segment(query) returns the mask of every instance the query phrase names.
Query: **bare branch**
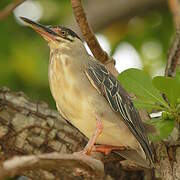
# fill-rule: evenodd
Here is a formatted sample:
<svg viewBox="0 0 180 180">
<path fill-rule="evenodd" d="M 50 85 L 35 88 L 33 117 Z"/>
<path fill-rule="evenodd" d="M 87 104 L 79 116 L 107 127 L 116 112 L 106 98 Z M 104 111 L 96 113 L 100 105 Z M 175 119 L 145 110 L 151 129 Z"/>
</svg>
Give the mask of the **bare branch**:
<svg viewBox="0 0 180 180">
<path fill-rule="evenodd" d="M 12 11 L 18 6 L 24 2 L 26 0 L 14 0 L 12 3 L 7 6 L 1 11 L 0 12 L 0 21 L 4 19 L 9 16 Z"/>
<path fill-rule="evenodd" d="M 102 162 L 100 161 L 85 155 L 74 155 L 68 154 L 48 153 L 50 154 L 34 155 L 21 156 L 19 157 L 17 156 L 9 160 L 4 161 L 1 165 L 0 168 L 0 180 L 2 180 L 5 178 L 10 177 L 21 174 L 26 171 L 29 170 L 36 171 L 40 169 L 51 171 L 55 170 L 56 172 L 56 177 L 64 177 L 67 179 L 73 179 L 79 177 L 83 177 L 87 179 L 89 178 L 94 179 L 102 179 L 104 175 L 104 167 Z M 44 178 L 47 179 L 49 178 Z"/>
<path fill-rule="evenodd" d="M 14 1 L 3 9 L 4 10 L 0 11 L 0 20 L 2 20 L 6 18 L 6 17 L 10 15 L 10 14 L 14 9 L 25 1 L 26 0 L 18 0 Z"/>
<path fill-rule="evenodd" d="M 168 56 L 168 58 L 165 71 L 165 76 L 173 76 L 171 77 L 175 76 L 176 72 L 176 69 L 179 62 L 180 64 L 180 32 L 178 32 L 177 31 L 176 36 L 171 48 L 170 49 Z"/>
<path fill-rule="evenodd" d="M 77 23 L 78 23 L 85 40 L 87 43 L 93 54 L 97 59 L 103 63 L 104 63 L 109 60 L 107 53 L 103 51 L 95 36 L 90 27 L 87 20 L 86 15 L 83 9 L 81 2 L 81 0 L 71 0 L 72 8 L 73 8 Z"/>
<path fill-rule="evenodd" d="M 106 66 L 111 72 L 113 74 L 116 76 L 118 75 L 118 73 L 114 66 L 115 60 L 114 62 L 113 58 L 108 56 L 108 55 L 101 47 L 89 25 L 87 20 L 86 15 L 83 9 L 81 2 L 81 0 L 71 0 L 71 2 L 75 17 L 78 24 L 80 28 L 84 38 L 88 45 L 95 58 L 106 65 Z"/>
<path fill-rule="evenodd" d="M 178 28 L 180 24 L 180 5 L 178 1 L 179 0 L 168 0 L 169 7 L 171 12 L 173 16 L 174 23 L 176 28 Z"/>
<path fill-rule="evenodd" d="M 178 61 L 180 64 L 180 2 L 179 4 L 178 0 L 168 0 L 169 7 L 172 13 L 175 26 L 176 30 L 176 34 L 175 39 L 173 43 L 171 48 L 170 49 L 168 56 L 168 60 L 166 66 L 165 72 L 165 76 L 175 76 L 176 72 L 176 68 L 178 64 Z"/>
</svg>

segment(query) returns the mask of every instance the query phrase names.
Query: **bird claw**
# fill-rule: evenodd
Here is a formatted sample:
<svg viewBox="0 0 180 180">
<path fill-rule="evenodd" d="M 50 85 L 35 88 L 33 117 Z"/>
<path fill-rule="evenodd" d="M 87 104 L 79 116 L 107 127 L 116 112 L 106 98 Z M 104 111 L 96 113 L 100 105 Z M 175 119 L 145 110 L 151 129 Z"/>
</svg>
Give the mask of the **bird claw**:
<svg viewBox="0 0 180 180">
<path fill-rule="evenodd" d="M 100 152 L 105 154 L 106 155 L 110 154 L 111 152 L 117 150 L 121 151 L 127 149 L 125 146 L 118 146 L 104 145 L 98 145 L 94 146 L 93 152 Z"/>
</svg>

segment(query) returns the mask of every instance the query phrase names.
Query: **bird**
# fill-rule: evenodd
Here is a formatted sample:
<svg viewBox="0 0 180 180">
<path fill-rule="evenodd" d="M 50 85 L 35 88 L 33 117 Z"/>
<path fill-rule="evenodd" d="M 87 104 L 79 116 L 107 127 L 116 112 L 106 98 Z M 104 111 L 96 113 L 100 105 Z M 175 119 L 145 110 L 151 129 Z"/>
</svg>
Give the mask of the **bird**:
<svg viewBox="0 0 180 180">
<path fill-rule="evenodd" d="M 94 151 L 104 152 L 106 154 L 114 150 L 119 150 L 120 155 L 126 159 L 144 168 L 153 168 L 154 164 L 154 155 L 149 141 L 146 134 L 142 121 L 138 112 L 134 106 L 128 94 L 117 79 L 111 74 L 105 66 L 92 56 L 89 55 L 80 37 L 72 30 L 63 26 L 45 26 L 24 17 L 19 17 L 24 21 L 26 25 L 30 27 L 37 32 L 47 41 L 50 48 L 50 54 L 48 72 L 49 83 L 51 92 L 56 104 L 59 113 L 89 139 L 88 143 L 81 152 L 85 154 L 89 155 Z"/>
</svg>

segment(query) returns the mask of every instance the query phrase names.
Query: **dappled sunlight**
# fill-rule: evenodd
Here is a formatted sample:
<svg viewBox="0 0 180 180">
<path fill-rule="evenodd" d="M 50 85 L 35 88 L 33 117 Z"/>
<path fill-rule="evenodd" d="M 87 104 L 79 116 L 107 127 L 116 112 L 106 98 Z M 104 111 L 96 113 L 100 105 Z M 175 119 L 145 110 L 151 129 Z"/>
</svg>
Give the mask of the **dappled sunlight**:
<svg viewBox="0 0 180 180">
<path fill-rule="evenodd" d="M 152 69 L 151 73 L 152 77 L 159 76 L 164 76 L 165 70 L 165 64 L 161 64 L 163 63 L 160 64 Z"/>
<path fill-rule="evenodd" d="M 119 73 L 120 72 L 121 72 L 129 68 L 137 68 L 142 69 L 142 65 L 141 60 L 138 54 L 138 53 L 134 47 L 130 44 L 126 42 L 124 42 L 120 44 L 117 48 L 113 56 L 113 57 L 116 61 L 116 67 Z"/>
<path fill-rule="evenodd" d="M 16 17 L 17 22 L 21 24 L 22 25 L 24 24 L 20 18 L 18 17 L 22 16 L 30 19 L 34 21 L 38 21 L 42 16 L 43 12 L 43 9 L 40 3 L 37 1 L 27 0 L 29 1 L 26 1 L 19 6 L 13 11 L 14 15 L 15 19 Z"/>
<path fill-rule="evenodd" d="M 144 42 L 142 46 L 141 51 L 142 55 L 148 60 L 153 60 L 160 57 L 162 54 L 162 46 L 160 42 L 156 40 L 149 40 L 151 41 Z"/>
</svg>

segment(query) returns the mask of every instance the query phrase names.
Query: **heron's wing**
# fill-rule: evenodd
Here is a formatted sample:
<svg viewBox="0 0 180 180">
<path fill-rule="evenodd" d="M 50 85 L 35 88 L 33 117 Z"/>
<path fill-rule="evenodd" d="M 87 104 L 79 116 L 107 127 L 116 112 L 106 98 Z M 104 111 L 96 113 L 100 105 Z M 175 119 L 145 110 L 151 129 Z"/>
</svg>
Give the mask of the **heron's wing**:
<svg viewBox="0 0 180 180">
<path fill-rule="evenodd" d="M 128 94 L 127 93 L 120 84 L 118 80 L 105 68 L 105 66 L 95 61 L 90 61 L 86 70 L 86 74 L 91 83 L 98 91 L 98 92 L 102 94 L 108 102 L 114 112 L 119 112 L 119 113 L 127 127 L 129 128 L 132 133 L 136 138 L 140 144 L 149 160 L 153 163 L 153 154 L 143 126 L 138 112 L 132 103 Z"/>
</svg>

